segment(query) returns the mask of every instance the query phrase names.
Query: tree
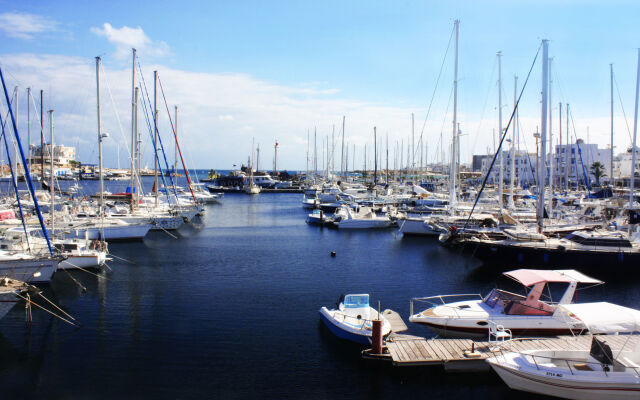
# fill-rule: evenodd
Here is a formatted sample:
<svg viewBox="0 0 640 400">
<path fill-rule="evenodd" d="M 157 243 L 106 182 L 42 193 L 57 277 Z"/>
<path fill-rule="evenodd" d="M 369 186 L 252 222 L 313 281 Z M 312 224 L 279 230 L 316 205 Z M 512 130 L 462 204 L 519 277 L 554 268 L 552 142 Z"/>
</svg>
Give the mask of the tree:
<svg viewBox="0 0 640 400">
<path fill-rule="evenodd" d="M 591 172 L 594 176 L 596 180 L 596 185 L 600 187 L 600 178 L 603 177 L 607 176 L 605 172 L 605 168 L 603 164 L 598 161 L 595 161 L 591 166 Z"/>
</svg>

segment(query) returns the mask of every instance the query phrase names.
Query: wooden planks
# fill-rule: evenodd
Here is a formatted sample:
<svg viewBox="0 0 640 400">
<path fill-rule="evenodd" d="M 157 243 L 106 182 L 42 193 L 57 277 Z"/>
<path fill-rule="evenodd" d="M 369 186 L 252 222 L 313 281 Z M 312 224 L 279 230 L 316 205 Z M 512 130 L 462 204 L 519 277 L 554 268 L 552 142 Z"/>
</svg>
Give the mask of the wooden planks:
<svg viewBox="0 0 640 400">
<path fill-rule="evenodd" d="M 389 309 L 385 309 L 382 314 L 389 322 L 391 326 L 392 332 L 403 332 L 409 329 L 408 328 L 402 319 L 402 318 L 398 313 L 394 311 Z"/>
<path fill-rule="evenodd" d="M 492 349 L 498 347 L 497 343 L 491 343 L 484 341 L 475 341 L 468 339 L 429 339 L 406 335 L 391 336 L 387 343 L 387 347 L 394 365 L 400 366 L 421 365 L 444 365 L 448 363 L 454 363 L 458 364 L 468 361 L 480 361 L 493 356 Z M 562 337 L 544 338 L 518 339 L 506 342 L 504 347 L 505 351 L 513 351 L 542 350 L 546 349 L 555 350 L 589 350 L 591 343 L 591 336 L 560 336 Z M 612 335 L 601 337 L 615 350 L 640 340 L 640 335 L 635 335 L 631 338 L 625 335 L 617 336 Z M 472 344 L 480 357 L 469 357 L 465 355 L 465 351 L 471 350 Z"/>
</svg>

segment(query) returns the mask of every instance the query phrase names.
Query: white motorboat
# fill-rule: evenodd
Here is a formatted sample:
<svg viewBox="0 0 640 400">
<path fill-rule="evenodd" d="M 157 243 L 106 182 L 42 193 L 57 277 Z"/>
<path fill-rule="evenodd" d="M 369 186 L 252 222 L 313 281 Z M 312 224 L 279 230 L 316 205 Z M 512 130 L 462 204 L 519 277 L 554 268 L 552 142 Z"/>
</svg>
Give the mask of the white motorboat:
<svg viewBox="0 0 640 400">
<path fill-rule="evenodd" d="M 315 210 L 307 216 L 306 222 L 310 224 L 315 224 L 322 225 L 333 224 L 333 218 L 329 216 L 321 210 L 317 209 L 318 210 Z"/>
<path fill-rule="evenodd" d="M 311 194 L 306 194 L 306 192 L 303 196 L 302 203 L 303 208 L 308 209 L 312 209 L 317 207 L 320 205 L 320 201 L 318 200 L 316 195 L 315 193 Z"/>
<path fill-rule="evenodd" d="M 613 351 L 606 342 L 607 336 L 593 336 L 590 349 L 578 350 L 533 350 L 520 352 L 510 351 L 498 353 L 487 361 L 504 382 L 512 389 L 576 400 L 625 399 L 640 399 L 640 341 L 637 336 L 626 335 L 627 343 L 619 350 Z M 628 332 L 637 331 L 640 324 L 640 311 L 608 303 L 559 305 L 567 314 L 572 313 L 585 322 L 591 332 L 597 333 Z"/>
<path fill-rule="evenodd" d="M 524 295 L 518 294 L 495 288 L 485 296 L 468 294 L 446 295 L 412 299 L 410 321 L 427 326 L 443 337 L 486 337 L 490 321 L 511 330 L 514 335 L 541 336 L 580 333 L 586 329 L 582 321 L 576 318 L 558 318 L 556 306 L 572 303 L 578 284 L 599 285 L 604 283 L 574 270 L 542 270 L 521 269 L 503 273 L 520 284 L 526 289 Z M 548 283 L 567 283 L 568 285 L 559 302 L 555 304 L 551 299 L 541 300 Z M 414 303 L 429 303 L 429 308 L 414 314 Z M 448 302 L 456 299 L 460 301 Z"/>
<path fill-rule="evenodd" d="M 368 207 L 364 206 L 360 207 L 358 212 L 354 212 L 349 206 L 341 206 L 334 215 L 334 220 L 339 229 L 363 229 L 388 228 L 393 225 L 393 221 L 387 215 L 381 216 L 376 215 L 376 213 Z"/>
<path fill-rule="evenodd" d="M 326 307 L 322 307 L 319 312 L 322 320 L 327 327 L 337 336 L 344 339 L 358 343 L 368 345 L 371 343 L 372 330 L 372 320 L 380 318 L 382 321 L 382 337 L 388 335 L 391 331 L 391 326 L 389 321 L 381 314 L 369 305 L 369 294 L 348 294 L 341 296 L 337 303 L 336 308 L 331 310 Z"/>
<path fill-rule="evenodd" d="M 65 233 L 62 235 L 67 238 L 82 238 L 94 240 L 142 240 L 153 226 L 149 223 L 138 224 L 134 224 L 119 220 L 113 220 L 102 222 L 98 219 L 84 222 L 80 220 L 69 223 L 61 223 L 56 227 Z"/>
</svg>

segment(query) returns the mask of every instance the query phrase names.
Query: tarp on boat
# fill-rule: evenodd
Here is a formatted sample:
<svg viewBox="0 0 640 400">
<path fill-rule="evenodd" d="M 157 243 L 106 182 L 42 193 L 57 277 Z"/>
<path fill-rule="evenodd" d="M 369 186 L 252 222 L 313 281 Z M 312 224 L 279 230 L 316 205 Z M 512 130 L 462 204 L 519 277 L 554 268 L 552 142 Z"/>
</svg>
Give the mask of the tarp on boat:
<svg viewBox="0 0 640 400">
<path fill-rule="evenodd" d="M 568 320 L 570 316 L 580 319 L 588 328 L 592 334 L 613 333 L 619 332 L 626 333 L 632 332 L 640 330 L 640 310 L 630 308 L 606 302 L 598 302 L 594 303 L 566 304 L 558 304 L 557 315 L 564 315 Z"/>
<path fill-rule="evenodd" d="M 575 282 L 589 284 L 600 284 L 604 282 L 585 275 L 575 270 L 545 270 L 523 269 L 506 272 L 503 274 L 519 282 L 527 287 L 543 282 L 562 282 L 566 283 Z"/>
</svg>

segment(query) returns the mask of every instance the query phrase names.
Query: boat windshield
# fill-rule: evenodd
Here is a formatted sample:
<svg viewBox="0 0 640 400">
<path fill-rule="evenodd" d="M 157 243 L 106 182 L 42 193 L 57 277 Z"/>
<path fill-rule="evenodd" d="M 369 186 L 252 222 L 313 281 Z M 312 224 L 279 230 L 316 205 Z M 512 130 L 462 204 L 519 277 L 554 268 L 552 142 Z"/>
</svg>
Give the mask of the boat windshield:
<svg viewBox="0 0 640 400">
<path fill-rule="evenodd" d="M 343 303 L 346 308 L 361 308 L 369 306 L 369 295 L 365 294 L 361 294 L 357 295 L 346 295 Z"/>
<path fill-rule="evenodd" d="M 525 299 L 525 297 L 517 294 L 508 292 L 495 288 L 484 297 L 483 302 L 492 308 L 500 301 L 502 302 L 498 305 L 504 306 L 504 302 L 515 300 L 521 300 Z"/>
</svg>

